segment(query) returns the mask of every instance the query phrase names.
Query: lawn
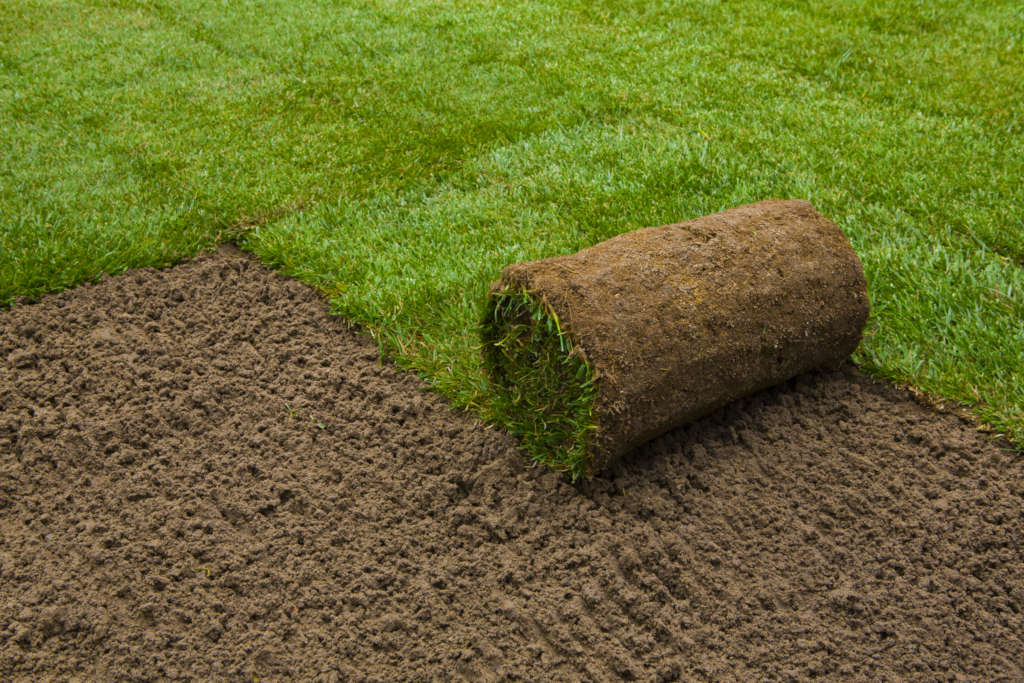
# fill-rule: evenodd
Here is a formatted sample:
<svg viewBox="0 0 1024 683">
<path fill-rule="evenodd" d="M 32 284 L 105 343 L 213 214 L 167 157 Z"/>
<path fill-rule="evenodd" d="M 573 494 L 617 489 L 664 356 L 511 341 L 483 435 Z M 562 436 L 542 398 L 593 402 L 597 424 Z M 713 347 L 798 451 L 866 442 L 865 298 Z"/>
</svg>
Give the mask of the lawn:
<svg viewBox="0 0 1024 683">
<path fill-rule="evenodd" d="M 1018 1 L 668 2 L 319 2 L 87 1 L 5 0 L 0 15 L 0 306 L 134 267 L 168 265 L 229 239 L 254 252 L 270 265 L 322 288 L 337 312 L 366 326 L 399 363 L 420 373 L 457 404 L 494 416 L 480 362 L 478 325 L 487 285 L 508 262 L 570 252 L 627 230 L 686 219 L 766 198 L 804 197 L 843 228 L 864 262 L 874 309 L 856 360 L 865 370 L 974 407 L 981 419 L 1024 442 L 1024 10 Z"/>
</svg>

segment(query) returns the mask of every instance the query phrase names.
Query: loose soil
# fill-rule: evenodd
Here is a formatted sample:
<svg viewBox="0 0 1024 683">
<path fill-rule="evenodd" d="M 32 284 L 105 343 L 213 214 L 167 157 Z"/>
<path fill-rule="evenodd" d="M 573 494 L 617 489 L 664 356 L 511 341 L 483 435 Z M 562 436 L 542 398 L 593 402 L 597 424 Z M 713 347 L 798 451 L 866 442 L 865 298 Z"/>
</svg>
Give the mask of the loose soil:
<svg viewBox="0 0 1024 683">
<path fill-rule="evenodd" d="M 1024 457 L 957 417 L 920 406 L 905 392 L 867 379 L 852 369 L 806 375 L 726 407 L 623 458 L 605 476 L 575 485 L 528 463 L 511 438 L 453 410 L 415 377 L 379 361 L 375 344 L 329 313 L 325 302 L 308 287 L 269 272 L 252 258 L 228 248 L 173 269 L 132 271 L 0 314 L 0 678 L 404 680 L 603 680 L 877 678 L 1024 679 Z"/>
</svg>

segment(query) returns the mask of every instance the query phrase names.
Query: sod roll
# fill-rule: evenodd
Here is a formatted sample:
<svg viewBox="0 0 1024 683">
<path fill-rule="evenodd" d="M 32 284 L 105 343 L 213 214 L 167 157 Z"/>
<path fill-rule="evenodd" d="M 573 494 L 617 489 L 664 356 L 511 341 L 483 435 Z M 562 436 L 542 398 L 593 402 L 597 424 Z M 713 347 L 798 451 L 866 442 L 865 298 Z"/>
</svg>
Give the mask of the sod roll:
<svg viewBox="0 0 1024 683">
<path fill-rule="evenodd" d="M 760 202 L 681 223 L 632 231 L 570 255 L 510 265 L 492 286 L 482 330 L 484 358 L 505 421 L 535 459 L 576 478 L 602 471 L 616 458 L 668 430 L 698 418 L 727 403 L 819 366 L 841 363 L 856 349 L 870 310 L 862 265 L 841 230 L 804 200 Z"/>
</svg>

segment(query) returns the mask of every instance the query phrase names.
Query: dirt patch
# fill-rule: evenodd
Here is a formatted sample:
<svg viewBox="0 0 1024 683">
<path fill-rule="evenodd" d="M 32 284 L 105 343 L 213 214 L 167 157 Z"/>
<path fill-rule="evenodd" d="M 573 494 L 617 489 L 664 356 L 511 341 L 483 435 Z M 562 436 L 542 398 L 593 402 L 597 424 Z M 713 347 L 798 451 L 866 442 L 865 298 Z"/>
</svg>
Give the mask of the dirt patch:
<svg viewBox="0 0 1024 683">
<path fill-rule="evenodd" d="M 417 379 L 378 362 L 374 344 L 350 330 L 307 287 L 273 274 L 233 249 L 173 269 L 134 271 L 0 314 L 0 678 L 295 678 L 329 680 L 719 678 L 1014 678 L 1024 677 L 1024 476 L 1021 456 L 979 434 L 960 418 L 924 409 L 904 394 L 850 370 L 808 375 L 735 403 L 626 457 L 604 477 L 574 486 L 542 468 L 530 468 L 510 438 L 452 411 Z"/>
</svg>

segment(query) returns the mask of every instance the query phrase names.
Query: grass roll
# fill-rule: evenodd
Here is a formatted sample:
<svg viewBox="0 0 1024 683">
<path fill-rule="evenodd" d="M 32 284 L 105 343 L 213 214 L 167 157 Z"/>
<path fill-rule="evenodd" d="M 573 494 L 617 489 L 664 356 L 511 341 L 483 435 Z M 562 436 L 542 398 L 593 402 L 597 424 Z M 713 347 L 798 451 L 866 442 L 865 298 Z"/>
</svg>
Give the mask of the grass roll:
<svg viewBox="0 0 1024 683">
<path fill-rule="evenodd" d="M 578 479 L 604 470 L 618 457 L 670 429 L 699 418 L 725 404 L 819 366 L 841 363 L 856 349 L 870 310 L 862 265 L 841 230 L 804 200 L 771 200 L 684 222 L 629 232 L 570 255 L 509 265 L 492 286 L 481 332 L 485 362 L 506 427 L 521 438 L 524 448 L 535 460 Z"/>
</svg>

